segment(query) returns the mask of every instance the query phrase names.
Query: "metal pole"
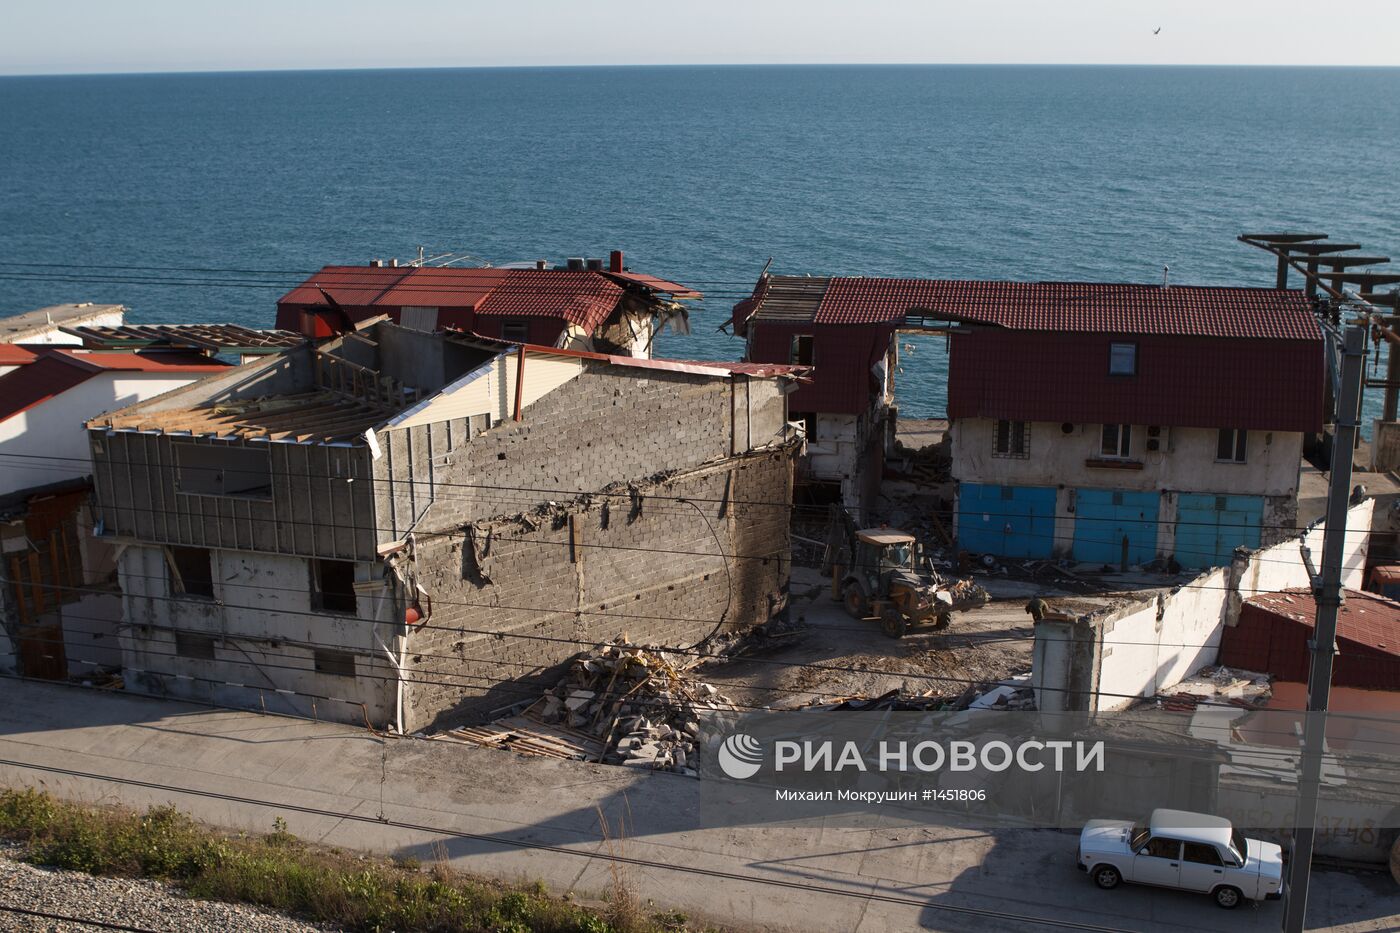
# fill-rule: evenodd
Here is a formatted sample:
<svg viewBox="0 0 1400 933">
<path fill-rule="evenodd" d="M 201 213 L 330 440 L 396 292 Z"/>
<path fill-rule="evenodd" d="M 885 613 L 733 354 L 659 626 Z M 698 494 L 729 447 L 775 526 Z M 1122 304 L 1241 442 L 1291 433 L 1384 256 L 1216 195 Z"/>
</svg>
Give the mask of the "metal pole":
<svg viewBox="0 0 1400 933">
<path fill-rule="evenodd" d="M 1299 767 L 1298 798 L 1290 860 L 1284 927 L 1285 933 L 1302 933 L 1304 927 L 1324 749 L 1326 715 L 1330 694 L 1338 610 L 1341 604 L 1341 578 L 1354 451 L 1359 425 L 1358 409 L 1364 364 L 1365 329 L 1351 325 L 1344 333 L 1341 394 L 1338 400 L 1320 574 L 1314 589 L 1317 609 L 1314 636 L 1309 646 L 1312 653 L 1303 746 Z"/>
</svg>

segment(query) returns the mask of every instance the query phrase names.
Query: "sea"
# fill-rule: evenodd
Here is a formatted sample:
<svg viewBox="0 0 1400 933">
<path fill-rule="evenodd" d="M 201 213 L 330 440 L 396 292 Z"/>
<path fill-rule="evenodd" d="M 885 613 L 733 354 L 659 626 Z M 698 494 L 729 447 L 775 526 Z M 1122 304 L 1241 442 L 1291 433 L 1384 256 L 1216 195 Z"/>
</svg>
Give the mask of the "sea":
<svg viewBox="0 0 1400 933">
<path fill-rule="evenodd" d="M 270 327 L 277 296 L 323 264 L 452 254 L 462 265 L 601 255 L 622 248 L 629 266 L 703 290 L 689 336 L 664 335 L 658 353 L 685 358 L 739 358 L 743 344 L 718 329 L 768 264 L 775 273 L 1050 280 L 1272 285 L 1273 258 L 1235 240 L 1242 231 L 1318 231 L 1400 260 L 1400 68 L 932 66 L 675 66 L 286 72 L 0 78 L 0 313 L 77 301 L 122 303 L 137 322 L 220 321 Z M 903 415 L 941 418 L 945 404 L 946 347 L 940 337 L 905 337 L 896 395 Z M 1365 413 L 1379 416 L 1379 392 L 1370 392 Z"/>
</svg>

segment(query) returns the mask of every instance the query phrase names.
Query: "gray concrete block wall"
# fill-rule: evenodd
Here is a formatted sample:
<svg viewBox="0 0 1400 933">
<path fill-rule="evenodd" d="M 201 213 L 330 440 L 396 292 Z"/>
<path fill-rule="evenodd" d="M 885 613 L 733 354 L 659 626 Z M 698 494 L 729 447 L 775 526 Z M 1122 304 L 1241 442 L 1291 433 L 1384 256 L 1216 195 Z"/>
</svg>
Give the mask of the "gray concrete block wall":
<svg viewBox="0 0 1400 933">
<path fill-rule="evenodd" d="M 526 408 L 522 422 L 504 421 L 475 437 L 435 474 L 439 484 L 437 498 L 417 527 L 431 530 L 531 508 L 538 501 L 569 498 L 574 494 L 601 489 L 613 483 L 692 467 L 730 455 L 734 422 L 738 418 L 737 451 L 746 449 L 743 386 L 737 399 L 730 397 L 735 383 L 728 379 L 661 370 L 643 371 L 589 361 L 583 374 Z M 769 443 L 782 386 L 772 380 L 750 380 L 748 390 L 753 406 L 763 409 L 763 417 L 755 420 L 754 445 Z"/>
<path fill-rule="evenodd" d="M 183 597 L 171 591 L 163 549 L 132 545 L 123 551 L 118 562 L 124 622 L 118 637 L 128 690 L 360 724 L 367 716 L 379 727 L 394 722 L 398 678 L 383 648 L 393 646 L 398 611 L 387 587 L 379 587 L 379 595 L 358 591 L 356 615 L 315 612 L 311 600 L 311 569 L 306 559 L 231 550 L 211 551 L 215 598 Z M 354 655 L 355 676 L 316 671 L 315 650 L 320 648 Z M 176 632 L 214 638 L 213 658 L 184 657 L 177 648 Z M 383 570 L 377 563 L 360 567 L 366 579 Z"/>
<path fill-rule="evenodd" d="M 785 604 L 790 547 L 786 507 L 735 503 L 744 500 L 766 503 L 790 503 L 792 459 L 785 451 L 746 459 L 691 480 L 665 484 L 654 492 L 663 497 L 692 497 L 687 504 L 671 498 L 644 498 L 640 514 L 633 514 L 627 497 L 609 497 L 606 510 L 598 500 L 572 514 L 580 547 L 572 548 L 568 515 L 532 531 L 520 526 L 494 536 L 486 566 L 491 582 L 480 581 L 471 545 L 460 536 L 425 539 L 417 546 L 417 580 L 432 597 L 434 609 L 423 627 L 409 634 L 406 724 L 410 731 L 474 721 L 534 697 L 558 678 L 563 663 L 586 647 L 625 635 L 635 643 L 687 648 L 720 630 L 743 628 L 764 621 Z"/>
</svg>

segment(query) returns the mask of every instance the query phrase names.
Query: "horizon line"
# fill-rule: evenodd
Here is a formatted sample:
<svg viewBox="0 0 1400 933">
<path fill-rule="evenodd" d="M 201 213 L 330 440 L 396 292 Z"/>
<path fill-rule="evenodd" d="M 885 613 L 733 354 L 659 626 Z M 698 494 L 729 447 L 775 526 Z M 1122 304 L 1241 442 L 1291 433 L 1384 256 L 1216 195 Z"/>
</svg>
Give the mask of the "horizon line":
<svg viewBox="0 0 1400 933">
<path fill-rule="evenodd" d="M 288 67 L 261 67 L 206 69 L 0 72 L 1 78 L 203 76 L 269 74 L 291 74 L 436 71 L 527 71 L 604 69 L 791 68 L 1166 68 L 1197 69 L 1212 68 L 1312 70 L 1400 70 L 1400 65 L 1356 63 L 1322 63 L 1156 62 L 1152 63 L 1136 62 L 701 62 L 667 63 L 581 63 L 547 64 L 338 66 L 300 68 Z"/>
</svg>

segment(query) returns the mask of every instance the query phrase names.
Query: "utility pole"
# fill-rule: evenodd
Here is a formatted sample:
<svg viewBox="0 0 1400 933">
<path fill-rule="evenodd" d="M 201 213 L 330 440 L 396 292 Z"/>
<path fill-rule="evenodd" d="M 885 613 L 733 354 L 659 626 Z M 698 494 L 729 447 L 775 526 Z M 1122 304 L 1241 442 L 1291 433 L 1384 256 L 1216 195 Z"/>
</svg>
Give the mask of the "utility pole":
<svg viewBox="0 0 1400 933">
<path fill-rule="evenodd" d="M 1308 685 L 1308 699 L 1298 780 L 1298 798 L 1290 858 L 1284 924 L 1285 933 L 1303 933 L 1324 753 L 1326 720 L 1332 676 L 1338 611 L 1341 604 L 1341 578 L 1354 453 L 1359 427 L 1359 406 L 1364 365 L 1365 328 L 1351 325 L 1344 332 L 1341 389 L 1337 403 L 1335 429 L 1325 521 L 1321 571 L 1313 589 L 1317 608 L 1314 635 L 1309 645 L 1312 655 Z"/>
</svg>

